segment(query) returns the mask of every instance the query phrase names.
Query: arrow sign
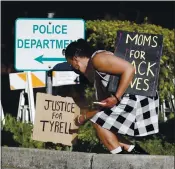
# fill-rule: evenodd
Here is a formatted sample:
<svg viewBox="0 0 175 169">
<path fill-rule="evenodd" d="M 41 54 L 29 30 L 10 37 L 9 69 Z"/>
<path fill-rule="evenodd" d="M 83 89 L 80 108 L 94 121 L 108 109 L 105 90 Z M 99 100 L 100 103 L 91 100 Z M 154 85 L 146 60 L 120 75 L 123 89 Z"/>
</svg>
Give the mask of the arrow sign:
<svg viewBox="0 0 175 169">
<path fill-rule="evenodd" d="M 85 21 L 80 18 L 73 19 L 75 18 L 17 18 L 15 22 L 15 61 L 15 69 L 18 71 L 46 71 L 51 69 L 58 63 L 62 63 L 66 61 L 65 55 L 62 55 L 62 50 L 66 48 L 72 42 L 77 40 L 81 38 L 85 40 Z M 59 26 L 61 31 L 58 33 Z M 25 26 L 28 29 L 24 29 Z"/>
<path fill-rule="evenodd" d="M 66 59 L 64 58 L 57 58 L 47 57 L 43 57 L 43 55 L 40 56 L 34 59 L 37 61 L 38 61 L 38 62 L 43 64 L 43 61 L 66 61 Z"/>
</svg>

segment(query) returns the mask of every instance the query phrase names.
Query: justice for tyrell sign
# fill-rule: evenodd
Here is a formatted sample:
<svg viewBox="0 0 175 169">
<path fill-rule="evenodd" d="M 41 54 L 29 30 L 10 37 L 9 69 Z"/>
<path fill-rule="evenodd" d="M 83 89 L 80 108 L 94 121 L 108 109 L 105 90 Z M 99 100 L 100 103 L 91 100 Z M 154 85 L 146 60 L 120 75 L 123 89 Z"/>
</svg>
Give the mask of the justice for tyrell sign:
<svg viewBox="0 0 175 169">
<path fill-rule="evenodd" d="M 85 25 L 84 20 L 80 19 L 70 19 L 48 18 L 17 18 L 15 25 L 15 69 L 22 71 L 33 71 L 37 70 L 44 71 L 51 69 L 58 63 L 64 62 L 66 60 L 61 51 L 68 46 L 71 42 L 76 40 L 80 38 L 85 39 Z"/>
<path fill-rule="evenodd" d="M 46 142 L 60 143 L 64 145 L 68 145 L 71 146 L 74 144 L 77 137 L 79 127 L 75 125 L 74 119 L 79 115 L 80 115 L 80 109 L 76 104 L 72 98 L 68 97 L 54 96 L 49 94 L 41 93 L 37 93 L 36 98 L 36 114 L 34 124 L 32 139 L 34 140 Z"/>
</svg>

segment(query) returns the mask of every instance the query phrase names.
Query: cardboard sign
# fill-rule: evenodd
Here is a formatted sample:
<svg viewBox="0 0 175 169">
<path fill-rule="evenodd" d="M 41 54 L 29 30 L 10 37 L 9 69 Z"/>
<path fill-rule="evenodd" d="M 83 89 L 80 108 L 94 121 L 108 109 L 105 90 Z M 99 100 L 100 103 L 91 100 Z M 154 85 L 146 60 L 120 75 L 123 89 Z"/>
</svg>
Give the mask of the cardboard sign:
<svg viewBox="0 0 175 169">
<path fill-rule="evenodd" d="M 116 56 L 126 60 L 132 64 L 135 68 L 135 75 L 131 83 L 125 93 L 133 94 L 136 95 L 151 96 L 155 96 L 157 88 L 158 82 L 159 73 L 160 59 L 162 52 L 163 36 L 161 35 L 157 35 L 141 33 L 121 31 L 117 31 L 117 35 L 115 47 L 115 51 L 114 53 Z M 114 76 L 112 75 L 110 79 L 109 87 L 109 91 L 114 92 L 116 92 L 117 88 L 119 84 L 120 76 Z"/>
<path fill-rule="evenodd" d="M 80 114 L 80 109 L 75 103 L 72 98 L 66 97 L 54 96 L 49 94 L 41 93 L 37 93 L 36 106 L 36 111 L 34 125 L 33 134 L 33 138 L 31 139 L 45 142 L 62 143 L 60 144 L 71 146 L 73 141 L 77 135 L 77 131 L 78 127 L 74 124 L 74 120 L 76 116 Z"/>
</svg>

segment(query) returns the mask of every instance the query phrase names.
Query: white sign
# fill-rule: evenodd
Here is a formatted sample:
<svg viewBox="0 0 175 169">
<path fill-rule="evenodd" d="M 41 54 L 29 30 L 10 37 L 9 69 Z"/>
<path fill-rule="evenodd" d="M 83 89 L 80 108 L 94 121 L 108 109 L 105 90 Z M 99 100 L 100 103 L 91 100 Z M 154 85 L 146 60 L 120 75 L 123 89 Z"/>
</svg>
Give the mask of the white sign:
<svg viewBox="0 0 175 169">
<path fill-rule="evenodd" d="M 54 71 L 53 73 L 52 84 L 53 86 L 57 86 L 70 85 L 78 84 L 80 83 L 79 80 L 79 74 L 77 74 L 73 71 Z"/>
<path fill-rule="evenodd" d="M 66 48 L 71 42 L 76 40 L 80 38 L 85 39 L 85 23 L 83 19 L 74 19 L 40 18 L 17 18 L 15 26 L 15 66 L 16 70 L 23 71 L 34 71 L 40 70 L 45 71 L 51 69 L 58 63 L 65 62 L 66 60 L 61 51 Z"/>
</svg>

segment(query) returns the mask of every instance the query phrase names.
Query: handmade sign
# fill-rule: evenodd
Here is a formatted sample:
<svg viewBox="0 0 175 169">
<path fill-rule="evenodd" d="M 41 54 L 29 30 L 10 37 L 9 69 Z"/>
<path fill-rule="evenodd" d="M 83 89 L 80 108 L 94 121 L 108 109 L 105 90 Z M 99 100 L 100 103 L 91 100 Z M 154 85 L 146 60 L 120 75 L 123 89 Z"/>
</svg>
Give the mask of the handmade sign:
<svg viewBox="0 0 175 169">
<path fill-rule="evenodd" d="M 71 146 L 73 141 L 77 135 L 77 131 L 78 127 L 74 124 L 74 120 L 76 116 L 80 114 L 80 109 L 75 103 L 72 98 L 66 97 L 54 96 L 49 94 L 41 93 L 37 93 L 36 106 L 36 111 L 34 125 L 33 134 L 33 138 L 31 139 L 46 142 L 60 143 L 64 145 L 68 145 Z"/>
<path fill-rule="evenodd" d="M 133 94 L 136 95 L 151 96 L 155 96 L 156 94 L 157 87 L 158 83 L 159 71 L 160 63 L 160 59 L 162 52 L 163 37 L 162 35 L 141 33 L 122 31 L 118 31 L 117 34 L 116 42 L 115 47 L 115 51 L 114 53 L 116 56 L 126 60 L 132 64 L 135 68 L 135 75 L 133 79 L 125 93 Z M 118 85 L 119 85 L 120 77 L 119 75 L 111 75 L 108 90 L 111 92 L 116 92 Z"/>
</svg>

